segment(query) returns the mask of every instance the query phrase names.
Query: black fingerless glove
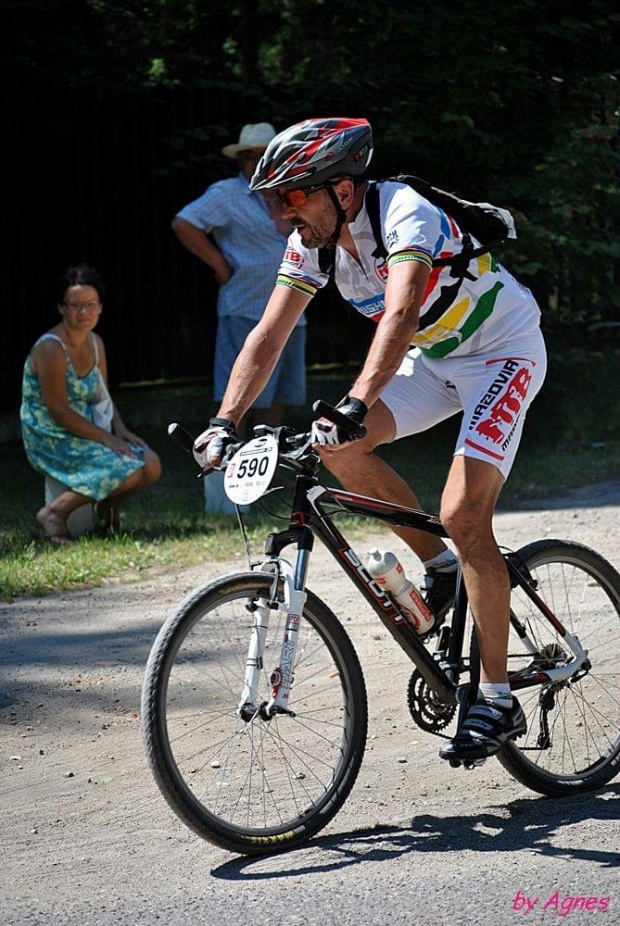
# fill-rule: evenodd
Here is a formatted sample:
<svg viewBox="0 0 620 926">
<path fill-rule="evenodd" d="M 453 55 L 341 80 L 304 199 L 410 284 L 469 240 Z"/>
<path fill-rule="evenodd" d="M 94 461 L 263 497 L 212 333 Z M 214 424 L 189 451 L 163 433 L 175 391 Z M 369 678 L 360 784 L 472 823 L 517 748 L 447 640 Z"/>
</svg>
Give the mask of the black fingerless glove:
<svg viewBox="0 0 620 926">
<path fill-rule="evenodd" d="M 368 409 L 364 402 L 357 398 L 346 395 L 335 408 L 339 412 L 358 424 L 362 424 L 367 413 Z"/>
<path fill-rule="evenodd" d="M 224 429 L 228 434 L 232 438 L 236 441 L 238 437 L 234 423 L 228 419 L 216 417 L 212 417 L 209 422 L 209 425 L 213 427 L 218 427 Z"/>
<path fill-rule="evenodd" d="M 314 442 L 321 444 L 341 444 L 351 441 L 359 440 L 366 436 L 367 431 L 363 424 L 363 420 L 367 412 L 367 407 L 362 401 L 354 397 L 346 396 L 335 409 L 320 399 L 313 404 L 313 411 L 319 417 L 313 424 L 312 433 Z"/>
</svg>

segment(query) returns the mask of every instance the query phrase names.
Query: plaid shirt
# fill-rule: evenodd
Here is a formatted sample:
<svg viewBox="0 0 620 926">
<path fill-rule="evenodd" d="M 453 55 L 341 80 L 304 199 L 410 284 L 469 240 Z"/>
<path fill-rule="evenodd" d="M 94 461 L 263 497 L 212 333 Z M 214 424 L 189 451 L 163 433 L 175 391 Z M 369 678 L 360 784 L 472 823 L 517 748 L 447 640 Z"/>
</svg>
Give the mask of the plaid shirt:
<svg viewBox="0 0 620 926">
<path fill-rule="evenodd" d="M 258 321 L 262 315 L 273 290 L 287 239 L 277 231 L 263 196 L 252 192 L 244 175 L 240 172 L 237 177 L 213 183 L 199 198 L 182 209 L 177 216 L 207 233 L 212 233 L 217 245 L 233 270 L 232 278 L 219 289 L 217 308 L 218 316 L 238 315 Z M 306 324 L 303 315 L 299 323 Z"/>
</svg>

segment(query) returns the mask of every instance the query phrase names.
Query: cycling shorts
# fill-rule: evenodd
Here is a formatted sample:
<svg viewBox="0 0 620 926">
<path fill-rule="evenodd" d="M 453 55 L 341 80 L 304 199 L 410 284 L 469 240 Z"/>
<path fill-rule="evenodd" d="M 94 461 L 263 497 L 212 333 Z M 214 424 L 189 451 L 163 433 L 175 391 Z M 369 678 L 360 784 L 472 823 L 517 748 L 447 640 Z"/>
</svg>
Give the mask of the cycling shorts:
<svg viewBox="0 0 620 926">
<path fill-rule="evenodd" d="M 521 437 L 524 421 L 529 406 L 541 387 L 546 373 L 546 351 L 541 331 L 537 328 L 528 334 L 506 340 L 498 347 L 493 347 L 461 357 L 428 358 L 415 348 L 406 355 L 399 369 L 382 394 L 381 399 L 391 412 L 396 423 L 396 439 L 424 431 L 462 410 L 463 418 L 454 453 L 486 461 L 498 468 L 506 480 L 512 466 Z"/>
</svg>

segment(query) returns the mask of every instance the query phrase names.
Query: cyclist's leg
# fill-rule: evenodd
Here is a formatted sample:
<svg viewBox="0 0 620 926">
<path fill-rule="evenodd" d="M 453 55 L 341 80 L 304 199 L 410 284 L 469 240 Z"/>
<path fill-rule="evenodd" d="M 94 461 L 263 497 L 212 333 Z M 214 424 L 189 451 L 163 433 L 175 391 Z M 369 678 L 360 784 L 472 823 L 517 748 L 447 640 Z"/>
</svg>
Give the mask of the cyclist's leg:
<svg viewBox="0 0 620 926">
<path fill-rule="evenodd" d="M 506 568 L 493 535 L 492 520 L 497 499 L 514 461 L 528 407 L 542 385 L 546 367 L 543 339 L 535 334 L 530 338 L 506 344 L 497 357 L 492 352 L 449 362 L 450 372 L 464 406 L 463 420 L 453 462 L 443 495 L 440 516 L 457 548 L 478 636 L 481 660 L 481 682 L 492 686 L 484 696 L 494 696 L 491 705 L 474 705 L 457 736 L 440 750 L 443 758 L 474 759 L 493 754 L 509 739 L 525 731 L 525 720 L 518 702 L 512 699 L 507 684 L 506 661 L 509 624 L 510 587 Z"/>
<path fill-rule="evenodd" d="M 408 435 L 426 430 L 435 424 L 460 411 L 461 407 L 455 391 L 428 370 L 418 351 L 412 350 L 404 359 L 399 370 L 378 401 L 371 408 L 365 420 L 368 431 L 366 438 L 336 450 L 327 447 L 320 450 L 323 462 L 347 490 L 417 509 L 422 507 L 412 489 L 390 466 L 373 452 L 378 446 Z M 444 542 L 428 533 L 394 525 L 391 529 L 424 561 L 431 559 L 446 549 Z"/>
<path fill-rule="evenodd" d="M 475 624 L 480 650 L 480 682 L 492 685 L 486 692 L 495 695 L 491 701 L 479 697 L 469 710 L 464 723 L 455 736 L 441 747 L 440 754 L 446 760 L 477 761 L 494 754 L 509 740 L 525 732 L 525 719 L 520 704 L 510 696 L 506 667 L 509 625 L 510 585 L 506 567 L 493 535 L 492 522 L 495 505 L 504 480 L 500 471 L 493 464 L 461 455 L 455 456 L 443 495 L 440 515 L 456 546 Z"/>
<path fill-rule="evenodd" d="M 455 456 L 442 497 L 440 516 L 458 551 L 471 609 L 476 623 L 481 657 L 481 682 L 507 683 L 506 660 L 509 619 L 510 584 L 505 564 L 494 537 L 492 521 L 496 503 L 504 481 L 503 475 L 495 466 L 481 460 L 461 455 Z"/>
<path fill-rule="evenodd" d="M 463 405 L 464 413 L 453 462 L 443 494 L 440 516 L 459 552 L 466 586 L 480 639 L 481 661 L 481 682 L 507 683 L 505 662 L 509 607 L 509 585 L 506 568 L 493 535 L 492 520 L 498 496 L 514 462 L 527 410 L 543 382 L 546 368 L 544 344 L 540 335 L 535 333 L 528 338 L 516 340 L 503 346 L 497 354 L 493 351 L 446 362 Z"/>
</svg>

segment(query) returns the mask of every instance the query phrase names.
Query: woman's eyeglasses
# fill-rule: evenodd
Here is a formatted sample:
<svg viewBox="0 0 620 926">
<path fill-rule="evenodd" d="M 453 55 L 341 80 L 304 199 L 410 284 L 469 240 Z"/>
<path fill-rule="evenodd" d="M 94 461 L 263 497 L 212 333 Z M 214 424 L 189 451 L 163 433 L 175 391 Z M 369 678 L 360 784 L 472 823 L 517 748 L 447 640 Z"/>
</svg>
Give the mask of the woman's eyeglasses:
<svg viewBox="0 0 620 926">
<path fill-rule="evenodd" d="M 98 309 L 101 307 L 101 303 L 98 301 L 88 301 L 90 302 L 78 303 L 71 302 L 69 303 L 66 302 L 62 304 L 67 308 L 75 312 L 80 311 L 78 310 L 93 311 Z"/>
</svg>

